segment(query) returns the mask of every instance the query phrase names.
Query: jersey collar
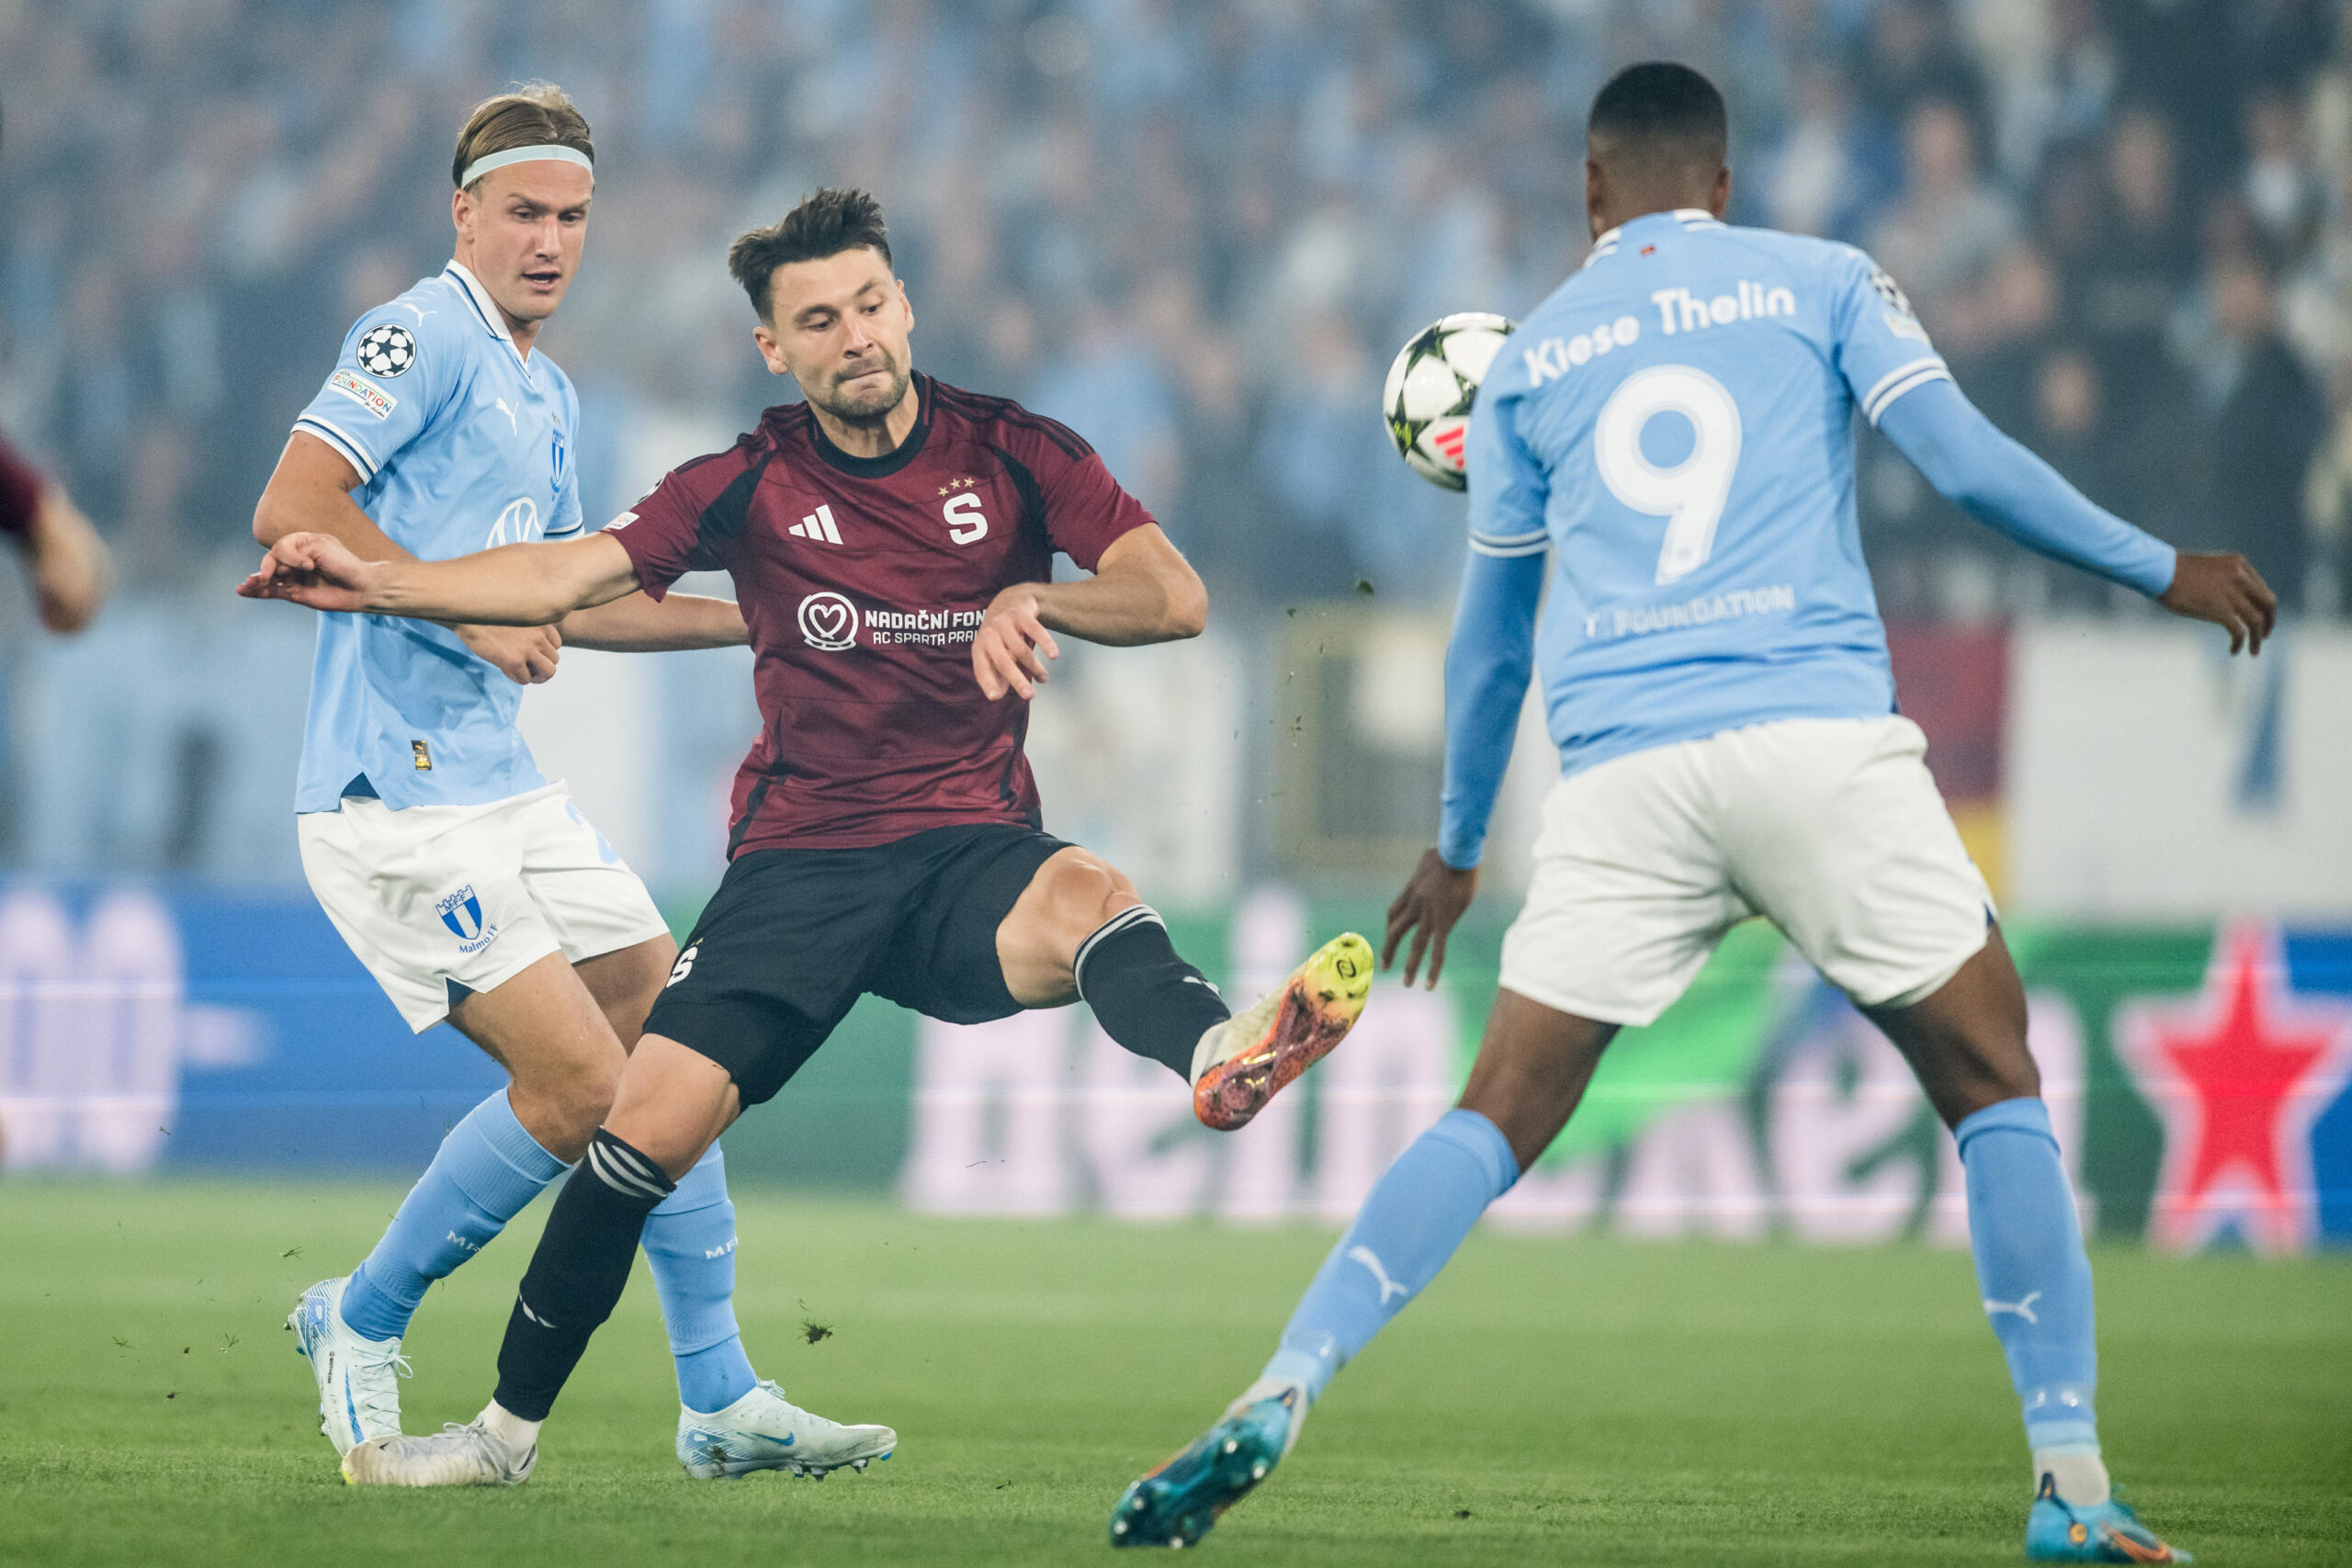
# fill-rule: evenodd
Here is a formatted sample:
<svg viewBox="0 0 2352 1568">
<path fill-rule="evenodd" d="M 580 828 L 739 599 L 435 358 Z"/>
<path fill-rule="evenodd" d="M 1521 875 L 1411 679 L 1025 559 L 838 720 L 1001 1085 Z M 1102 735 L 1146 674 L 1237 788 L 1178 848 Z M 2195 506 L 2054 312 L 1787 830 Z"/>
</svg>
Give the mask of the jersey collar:
<svg viewBox="0 0 2352 1568">
<path fill-rule="evenodd" d="M 842 473 L 864 479 L 884 478 L 902 470 L 921 454 L 926 444 L 934 406 L 930 378 L 919 371 L 911 375 L 910 394 L 918 398 L 918 419 L 904 441 L 890 452 L 873 458 L 860 457 L 841 450 L 826 435 L 813 411 L 806 411 L 811 444 L 820 459 Z"/>
<path fill-rule="evenodd" d="M 445 267 L 445 274 L 456 282 L 482 323 L 492 333 L 504 344 L 528 377 L 531 369 L 527 354 L 517 345 L 503 324 L 503 318 L 494 301 L 475 276 L 460 263 L 453 259 Z"/>
<path fill-rule="evenodd" d="M 1694 208 L 1648 213 L 1610 230 L 1595 240 L 1588 262 L 1613 253 L 1627 229 L 1668 220 L 1675 221 L 1687 230 L 1725 228 L 1724 224 L 1706 209 Z"/>
</svg>

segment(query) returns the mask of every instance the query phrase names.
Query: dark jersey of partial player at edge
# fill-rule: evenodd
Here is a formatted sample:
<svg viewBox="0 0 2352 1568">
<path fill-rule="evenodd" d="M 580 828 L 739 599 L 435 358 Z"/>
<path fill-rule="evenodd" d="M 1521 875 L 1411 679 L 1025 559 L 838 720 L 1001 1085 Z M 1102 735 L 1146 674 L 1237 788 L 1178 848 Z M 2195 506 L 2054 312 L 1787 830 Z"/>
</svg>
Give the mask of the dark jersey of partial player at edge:
<svg viewBox="0 0 2352 1568">
<path fill-rule="evenodd" d="M 686 571 L 723 569 L 732 576 L 755 655 L 755 694 L 763 727 L 735 780 L 729 855 L 767 848 L 857 848 L 887 843 L 932 828 L 992 821 L 1040 825 L 1040 801 L 1023 750 L 1029 706 L 1016 694 L 987 702 L 971 670 L 971 645 L 985 608 L 1004 587 L 1048 578 L 1057 549 L 1090 571 L 1119 536 L 1153 521 L 1076 434 L 1007 400 L 971 394 L 917 373 L 918 423 L 897 451 L 872 460 L 848 456 L 825 437 L 806 403 L 775 407 L 729 450 L 683 465 L 608 528 L 629 553 L 640 585 L 657 600 Z"/>
</svg>

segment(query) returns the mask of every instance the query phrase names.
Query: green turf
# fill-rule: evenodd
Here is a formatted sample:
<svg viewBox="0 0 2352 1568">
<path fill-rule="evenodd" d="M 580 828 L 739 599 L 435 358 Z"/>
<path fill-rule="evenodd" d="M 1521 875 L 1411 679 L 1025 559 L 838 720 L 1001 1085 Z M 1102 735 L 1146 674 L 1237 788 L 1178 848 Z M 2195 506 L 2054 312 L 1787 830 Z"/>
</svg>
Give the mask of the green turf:
<svg viewBox="0 0 2352 1568">
<path fill-rule="evenodd" d="M 114 1186 L 0 1185 L 0 1562 L 131 1564 L 554 1563 L 586 1568 L 724 1563 L 1107 1563 L 1106 1516 L 1124 1483 L 1203 1427 L 1252 1373 L 1330 1238 L 1318 1231 L 922 1221 L 881 1207 L 744 1200 L 741 1310 L 760 1367 L 816 1410 L 899 1427 L 899 1456 L 862 1478 L 692 1483 L 671 1458 L 675 1404 L 649 1282 L 640 1275 L 555 1414 L 536 1480 L 517 1493 L 395 1494 L 344 1488 L 309 1409 L 312 1385 L 278 1324 L 299 1288 L 359 1257 L 398 1195 L 387 1188 L 254 1186 Z M 2026 1493 L 2018 1417 L 1962 1254 L 1906 1248 L 1837 1252 L 1480 1236 L 1335 1389 L 1273 1482 L 1227 1517 L 1201 1549 L 1230 1563 L 2016 1562 Z M 2111 1461 L 2152 1520 L 2212 1564 L 2352 1562 L 2352 1266 L 2101 1254 L 2102 1409 Z M 409 1429 L 469 1417 L 487 1397 L 494 1344 L 543 1206 L 480 1261 L 430 1296 L 410 1338 Z"/>
</svg>

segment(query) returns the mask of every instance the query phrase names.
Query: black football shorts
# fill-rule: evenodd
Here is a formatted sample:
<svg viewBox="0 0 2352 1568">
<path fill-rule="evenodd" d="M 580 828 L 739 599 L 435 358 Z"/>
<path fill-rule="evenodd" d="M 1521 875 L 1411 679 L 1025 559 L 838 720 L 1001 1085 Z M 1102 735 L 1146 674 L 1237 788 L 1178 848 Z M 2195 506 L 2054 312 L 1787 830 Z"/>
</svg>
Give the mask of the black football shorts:
<svg viewBox="0 0 2352 1568">
<path fill-rule="evenodd" d="M 1039 830 L 1009 823 L 933 829 L 885 845 L 846 850 L 765 849 L 736 857 L 703 912 L 646 1024 L 646 1032 L 677 1041 L 729 1070 L 745 1107 L 770 1100 L 819 1048 L 863 993 L 873 993 L 931 1017 L 956 1023 L 984 1022 L 1023 1010 L 1006 987 L 995 943 L 997 930 L 1046 860 L 1069 845 Z"/>
</svg>

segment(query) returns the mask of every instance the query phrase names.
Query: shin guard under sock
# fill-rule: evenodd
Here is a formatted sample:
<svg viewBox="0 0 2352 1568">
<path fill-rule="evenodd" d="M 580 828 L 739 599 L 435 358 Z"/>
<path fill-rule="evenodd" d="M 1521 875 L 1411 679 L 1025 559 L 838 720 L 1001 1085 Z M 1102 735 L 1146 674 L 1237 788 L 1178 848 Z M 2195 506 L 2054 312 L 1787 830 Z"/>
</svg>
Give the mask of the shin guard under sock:
<svg viewBox="0 0 2352 1568">
<path fill-rule="evenodd" d="M 1189 1082 L 1194 1052 L 1204 1032 L 1232 1016 L 1222 997 L 1199 971 L 1177 955 L 1159 914 L 1139 904 L 1112 918 L 1081 943 L 1071 965 L 1077 988 L 1106 1033 L 1129 1052 L 1161 1062 Z"/>
<path fill-rule="evenodd" d="M 652 1272 L 675 1365 L 682 1404 L 698 1413 L 717 1413 L 735 1403 L 756 1387 L 756 1377 L 744 1351 L 731 1303 L 736 1276 L 736 1219 L 725 1183 L 723 1155 L 716 1143 L 646 1221 L 640 1240 Z"/>
<path fill-rule="evenodd" d="M 585 1157 L 558 1199 L 518 1291 L 498 1359 L 497 1405 L 526 1420 L 543 1421 L 596 1328 L 605 1322 L 623 1292 L 648 1214 L 673 1190 L 675 1185 L 651 1158 L 600 1127 Z"/>
</svg>

